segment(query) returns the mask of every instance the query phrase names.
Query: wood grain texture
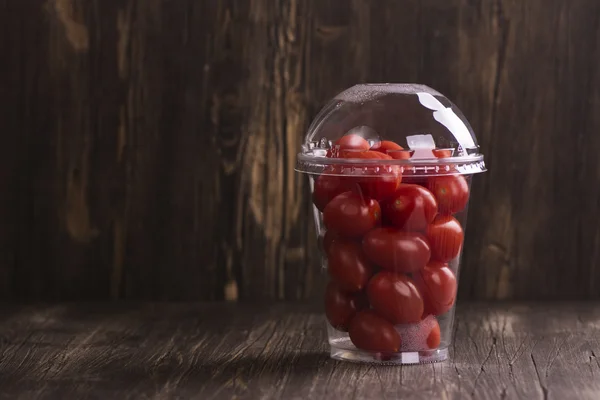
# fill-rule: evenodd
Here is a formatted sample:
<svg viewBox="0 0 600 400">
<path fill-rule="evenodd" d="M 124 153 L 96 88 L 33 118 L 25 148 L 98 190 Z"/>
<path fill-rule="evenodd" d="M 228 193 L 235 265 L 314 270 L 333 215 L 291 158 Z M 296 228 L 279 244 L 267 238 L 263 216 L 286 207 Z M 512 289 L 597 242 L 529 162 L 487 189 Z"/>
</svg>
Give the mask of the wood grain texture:
<svg viewBox="0 0 600 400">
<path fill-rule="evenodd" d="M 499 399 L 597 399 L 600 395 L 599 364 L 600 306 L 596 303 L 531 303 L 459 304 L 455 329 L 455 343 L 451 350 L 451 362 L 418 366 L 373 366 L 340 362 L 329 359 L 324 322 L 318 307 L 300 304 L 239 305 L 218 304 L 181 304 L 76 305 L 3 307 L 0 314 L 0 395 L 4 398 L 65 398 L 248 399 L 261 398 L 318 399 L 322 398 Z"/>
<path fill-rule="evenodd" d="M 299 299 L 319 296 L 322 287 L 306 179 L 293 171 L 295 156 L 310 120 L 329 97 L 358 82 L 421 82 L 442 91 L 466 113 L 477 134 L 491 171 L 474 179 L 460 289 L 462 299 L 583 299 L 600 297 L 600 158 L 600 115 L 600 4 L 595 0 L 489 0 L 405 1 L 275 0 L 239 1 L 153 0 L 0 0 L 0 114 L 0 130 L 4 144 L 0 150 L 0 299 Z"/>
</svg>

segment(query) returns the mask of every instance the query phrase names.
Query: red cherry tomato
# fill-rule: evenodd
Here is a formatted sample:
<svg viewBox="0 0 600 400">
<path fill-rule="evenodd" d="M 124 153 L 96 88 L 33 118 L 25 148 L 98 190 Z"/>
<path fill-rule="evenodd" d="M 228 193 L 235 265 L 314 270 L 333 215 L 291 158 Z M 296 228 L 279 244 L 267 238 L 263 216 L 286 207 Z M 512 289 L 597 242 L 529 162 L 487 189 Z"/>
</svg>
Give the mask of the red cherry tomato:
<svg viewBox="0 0 600 400">
<path fill-rule="evenodd" d="M 390 141 L 382 141 L 375 144 L 371 149 L 371 150 L 380 152 L 389 156 L 394 159 L 410 159 L 411 155 L 410 151 L 402 149 L 403 147 L 394 142 Z"/>
<path fill-rule="evenodd" d="M 445 176 L 431 177 L 428 181 L 427 187 L 435 196 L 438 202 L 438 206 L 440 214 L 450 215 L 464 210 L 469 200 L 469 189 L 467 181 L 463 176 L 457 175 L 453 175 L 449 176 Z"/>
<path fill-rule="evenodd" d="M 359 243 L 339 239 L 332 242 L 329 247 L 328 256 L 328 271 L 330 276 L 339 286 L 343 290 L 347 292 L 357 292 L 362 290 L 366 287 L 373 270 L 373 266 L 364 255 Z"/>
<path fill-rule="evenodd" d="M 402 324 L 419 322 L 423 313 L 424 306 L 420 293 L 410 278 L 407 276 L 388 271 L 381 271 L 372 277 L 367 287 L 367 294 L 370 304 L 377 313 L 393 324 Z"/>
<path fill-rule="evenodd" d="M 349 134 L 342 137 L 336 141 L 332 149 L 327 152 L 327 157 L 338 157 L 341 151 L 346 150 L 367 150 L 370 148 L 369 144 L 365 139 L 358 135 L 354 134 Z"/>
<path fill-rule="evenodd" d="M 421 323 L 401 327 L 397 327 L 402 340 L 401 351 L 423 351 L 436 349 L 441 344 L 441 334 L 439 325 L 434 316 L 429 316 L 420 322 Z"/>
<path fill-rule="evenodd" d="M 403 150 L 403 147 L 392 141 L 380 141 L 372 146 L 371 149 L 373 151 L 377 151 L 388 155 L 388 151 L 394 151 Z"/>
<path fill-rule="evenodd" d="M 381 352 L 398 352 L 401 346 L 401 340 L 400 336 L 392 324 L 379 316 L 370 310 L 364 310 L 357 313 L 350 323 L 348 331 L 352 343 L 358 348 L 363 350 Z"/>
<path fill-rule="evenodd" d="M 363 239 L 363 248 L 368 258 L 377 265 L 391 271 L 408 273 L 416 271 L 425 266 L 430 259 L 431 253 L 429 245 L 425 237 L 421 234 L 401 231 L 396 228 L 376 228 L 369 232 Z"/>
<path fill-rule="evenodd" d="M 408 176 L 404 175 L 402 183 L 419 185 L 425 187 L 429 186 L 428 185 L 428 179 L 425 177 L 420 177 Z"/>
<path fill-rule="evenodd" d="M 345 149 L 340 151 L 340 155 L 344 158 L 353 159 L 383 159 L 382 153 L 377 152 L 369 150 L 359 149 Z"/>
<path fill-rule="evenodd" d="M 447 158 L 452 156 L 452 150 L 450 149 L 433 149 L 432 152 L 435 157 L 440 158 Z"/>
<path fill-rule="evenodd" d="M 390 150 L 389 152 L 388 150 L 388 155 L 392 157 L 394 159 L 410 159 L 412 155 L 412 151 L 408 150 Z"/>
<path fill-rule="evenodd" d="M 423 269 L 414 275 L 414 280 L 424 300 L 424 316 L 431 315 L 441 315 L 448 311 L 453 305 L 455 301 L 457 289 L 457 281 L 456 277 L 450 268 L 445 264 L 437 262 L 431 262 Z"/>
<path fill-rule="evenodd" d="M 313 202 L 319 211 L 323 211 L 329 202 L 338 195 L 350 190 L 351 184 L 341 176 L 327 175 L 321 175 L 315 179 L 313 193 Z"/>
<path fill-rule="evenodd" d="M 323 214 L 323 221 L 328 230 L 335 231 L 338 235 L 346 237 L 359 238 L 379 224 L 381 217 L 381 210 L 379 204 L 376 200 L 363 197 L 360 193 L 347 192 L 339 195 L 329 202 L 325 208 Z"/>
<path fill-rule="evenodd" d="M 394 167 L 389 167 L 390 169 L 384 169 L 387 167 L 383 167 L 378 177 L 365 177 L 360 182 L 360 187 L 364 195 L 380 201 L 384 200 L 393 196 L 400 184 L 402 176 Z"/>
<path fill-rule="evenodd" d="M 448 216 L 438 216 L 427 229 L 426 235 L 430 245 L 433 259 L 444 262 L 449 261 L 458 256 L 463 243 L 464 233 L 460 223 L 454 217 Z"/>
<path fill-rule="evenodd" d="M 441 335 L 439 323 L 435 320 L 433 321 L 435 321 L 434 325 L 431 330 L 427 336 L 427 338 L 426 343 L 429 349 L 433 349 L 438 348 L 441 342 Z"/>
<path fill-rule="evenodd" d="M 329 282 L 326 289 L 325 298 L 325 308 L 326 316 L 330 324 L 336 329 L 342 331 L 346 331 L 351 320 L 357 312 L 369 306 L 365 296 L 361 293 L 357 294 L 353 294 L 345 293 L 335 282 Z"/>
<path fill-rule="evenodd" d="M 377 176 L 361 176 L 362 172 L 358 167 L 355 175 L 345 178 L 354 183 L 358 184 L 363 194 L 367 197 L 373 198 L 379 201 L 392 196 L 400 184 L 402 177 L 400 167 L 392 165 L 375 165 L 369 164 L 369 174 L 374 174 Z M 373 159 L 392 160 L 391 156 L 375 151 L 360 151 L 351 150 L 343 152 L 344 158 L 361 159 Z"/>
<path fill-rule="evenodd" d="M 370 146 L 367 140 L 360 136 L 356 134 L 350 134 L 342 136 L 336 143 L 341 149 L 356 149 L 369 150 Z"/>
<path fill-rule="evenodd" d="M 389 200 L 381 205 L 384 217 L 397 227 L 410 231 L 424 231 L 429 223 L 431 223 L 437 214 L 437 201 L 431 192 L 425 188 L 419 185 L 401 184 L 399 188 Z"/>
</svg>

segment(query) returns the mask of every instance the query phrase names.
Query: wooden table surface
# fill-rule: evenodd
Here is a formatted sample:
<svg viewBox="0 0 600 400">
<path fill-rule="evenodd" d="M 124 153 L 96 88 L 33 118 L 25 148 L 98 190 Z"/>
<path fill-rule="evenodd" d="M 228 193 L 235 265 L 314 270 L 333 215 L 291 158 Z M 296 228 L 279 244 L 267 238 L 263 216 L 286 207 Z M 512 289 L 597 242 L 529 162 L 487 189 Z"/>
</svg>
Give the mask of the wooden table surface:
<svg viewBox="0 0 600 400">
<path fill-rule="evenodd" d="M 455 329 L 455 342 L 451 349 L 452 361 L 436 364 L 402 367 L 363 365 L 334 361 L 329 358 L 324 325 L 318 305 L 284 303 L 243 305 L 221 303 L 185 304 L 69 304 L 46 306 L 0 306 L 0 398 L 113 399 L 127 398 L 268 399 L 366 398 L 379 399 L 407 398 L 548 399 L 600 399 L 600 303 L 539 303 L 459 304 Z"/>
</svg>

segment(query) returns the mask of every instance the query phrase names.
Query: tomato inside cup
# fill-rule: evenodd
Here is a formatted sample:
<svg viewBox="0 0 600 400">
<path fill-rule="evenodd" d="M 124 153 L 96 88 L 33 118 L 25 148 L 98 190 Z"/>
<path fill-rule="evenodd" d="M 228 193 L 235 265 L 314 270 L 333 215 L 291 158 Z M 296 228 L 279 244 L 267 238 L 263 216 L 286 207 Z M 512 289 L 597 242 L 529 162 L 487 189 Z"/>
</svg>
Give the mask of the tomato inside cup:
<svg viewBox="0 0 600 400">
<path fill-rule="evenodd" d="M 430 363 L 446 360 L 452 340 L 452 327 L 457 298 L 460 260 L 465 244 L 466 216 L 474 174 L 486 171 L 472 128 L 457 107 L 441 94 L 423 85 L 385 84 L 356 85 L 337 95 L 317 116 L 309 128 L 297 160 L 296 170 L 308 174 L 311 191 L 310 201 L 313 209 L 327 289 L 322 299 L 332 359 L 360 362 L 396 364 Z"/>
</svg>

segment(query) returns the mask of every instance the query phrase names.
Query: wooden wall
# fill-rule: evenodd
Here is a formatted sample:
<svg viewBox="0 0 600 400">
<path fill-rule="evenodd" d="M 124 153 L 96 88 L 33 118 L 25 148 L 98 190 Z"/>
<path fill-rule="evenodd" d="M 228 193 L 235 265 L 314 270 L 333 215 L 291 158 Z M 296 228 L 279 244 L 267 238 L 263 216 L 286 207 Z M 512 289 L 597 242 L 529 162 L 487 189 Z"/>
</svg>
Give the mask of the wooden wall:
<svg viewBox="0 0 600 400">
<path fill-rule="evenodd" d="M 310 119 L 331 96 L 357 82 L 422 82 L 446 94 L 466 113 L 478 135 L 490 172 L 475 177 L 459 298 L 528 299 L 600 298 L 600 3 L 596 0 L 137 0 L 0 0 L 0 298 L 9 299 L 300 299 L 318 295 L 321 283 L 305 178 L 293 172 L 295 156 Z"/>
</svg>

